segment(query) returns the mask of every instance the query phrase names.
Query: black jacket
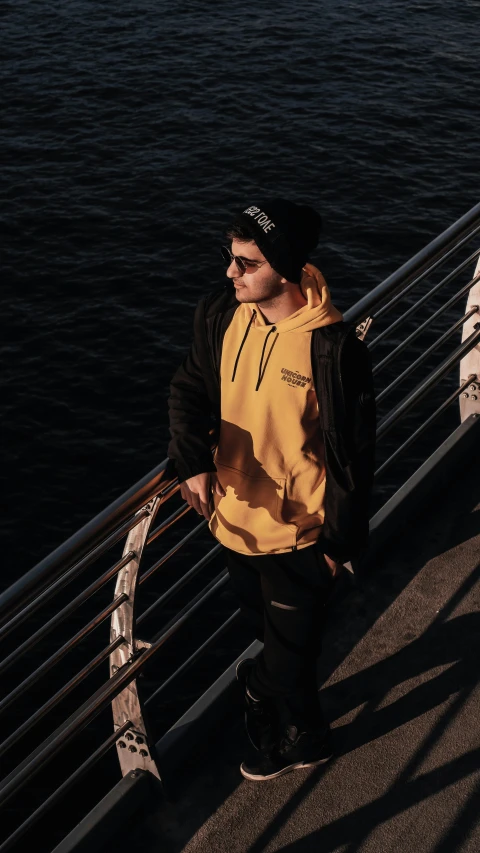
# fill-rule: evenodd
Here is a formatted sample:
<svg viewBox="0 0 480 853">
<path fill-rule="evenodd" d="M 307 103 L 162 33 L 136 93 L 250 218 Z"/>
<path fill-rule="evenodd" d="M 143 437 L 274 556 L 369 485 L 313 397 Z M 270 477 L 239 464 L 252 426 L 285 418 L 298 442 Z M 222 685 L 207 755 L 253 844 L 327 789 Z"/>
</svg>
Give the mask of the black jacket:
<svg viewBox="0 0 480 853">
<path fill-rule="evenodd" d="M 373 481 L 376 422 L 376 412 L 370 355 L 365 343 L 357 338 L 355 329 L 342 321 L 312 330 L 311 351 L 312 374 L 319 407 L 319 427 L 322 431 L 325 450 L 326 482 L 324 524 L 316 546 L 331 558 L 344 562 L 360 557 L 368 545 L 369 499 Z M 193 342 L 188 353 L 171 380 L 168 402 L 171 440 L 168 447 L 167 478 L 177 474 L 180 483 L 200 473 L 216 471 L 211 446 L 218 442 L 220 426 L 220 364 L 224 334 L 239 304 L 234 292 L 226 285 L 201 297 L 194 314 Z"/>
</svg>

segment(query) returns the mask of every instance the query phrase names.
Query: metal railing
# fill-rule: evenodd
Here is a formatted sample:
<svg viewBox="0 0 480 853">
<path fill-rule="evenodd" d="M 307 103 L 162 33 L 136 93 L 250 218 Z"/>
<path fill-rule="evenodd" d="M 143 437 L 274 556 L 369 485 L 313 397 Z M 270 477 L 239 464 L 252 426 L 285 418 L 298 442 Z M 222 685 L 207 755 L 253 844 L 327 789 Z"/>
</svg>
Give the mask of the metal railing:
<svg viewBox="0 0 480 853">
<path fill-rule="evenodd" d="M 0 803 L 16 802 L 0 852 L 9 850 L 110 752 L 116 748 L 122 774 L 141 768 L 162 779 L 154 748 L 152 725 L 161 701 L 171 712 L 172 700 L 165 699 L 173 683 L 190 676 L 196 664 L 232 631 L 239 632 L 234 599 L 219 607 L 217 598 L 226 592 L 227 573 L 222 560 L 222 545 L 207 542 L 206 553 L 199 557 L 208 523 L 205 519 L 186 532 L 182 528 L 191 508 L 186 503 L 168 510 L 180 490 L 176 478 L 166 480 L 166 460 L 10 587 L 0 596 L 0 640 L 5 651 L 0 664 L 3 685 L 13 681 L 0 703 L 0 712 L 8 717 L 1 730 L 4 737 L 0 750 L 8 770 L 0 785 Z M 480 413 L 480 249 L 468 250 L 470 243 L 479 244 L 480 203 L 346 312 L 345 320 L 355 324 L 359 336 L 379 330 L 369 345 L 376 357 L 375 378 L 383 374 L 387 383 L 377 395 L 381 413 L 378 428 L 379 443 L 388 437 L 386 457 L 375 472 L 379 480 L 405 453 L 460 398 L 462 420 Z M 193 544 L 195 550 L 194 565 L 168 579 L 169 568 L 176 559 L 180 568 Z M 101 718 L 104 726 L 111 706 L 115 730 L 102 738 L 102 726 L 91 726 Z M 169 659 L 170 672 L 151 675 L 152 663 Z M 175 539 L 144 567 L 147 557 L 174 533 Z M 50 765 L 56 766 L 47 786 L 34 783 Z M 73 656 L 66 684 L 57 664 Z M 58 755 L 67 756 L 74 766 L 58 773 Z M 180 635 L 187 652 L 170 651 L 171 641 Z M 421 403 L 434 396 L 434 408 L 425 419 Z M 147 641 L 142 634 L 152 619 L 159 628 Z M 416 387 L 405 391 L 407 381 L 422 372 Z M 438 390 L 447 376 L 452 385 L 439 398 Z M 458 303 L 468 295 L 466 309 L 458 319 Z M 419 325 L 414 318 L 427 309 L 432 312 Z M 108 658 L 110 678 L 99 675 Z M 181 631 L 192 626 L 189 644 Z M 453 382 L 452 371 L 460 369 L 460 382 Z M 80 650 L 87 660 L 75 668 Z M 78 610 L 88 603 L 88 611 L 77 618 Z M 161 590 L 152 589 L 152 580 L 160 581 Z M 153 526 L 165 507 L 167 516 Z M 396 368 L 400 354 L 403 360 L 401 369 Z M 147 686 L 140 690 L 142 673 Z M 453 340 L 463 330 L 462 342 Z M 389 324 L 385 318 L 399 313 Z M 395 400 L 385 409 L 386 398 Z M 75 752 L 71 744 L 82 741 Z M 467 257 L 457 261 L 466 249 Z"/>
</svg>

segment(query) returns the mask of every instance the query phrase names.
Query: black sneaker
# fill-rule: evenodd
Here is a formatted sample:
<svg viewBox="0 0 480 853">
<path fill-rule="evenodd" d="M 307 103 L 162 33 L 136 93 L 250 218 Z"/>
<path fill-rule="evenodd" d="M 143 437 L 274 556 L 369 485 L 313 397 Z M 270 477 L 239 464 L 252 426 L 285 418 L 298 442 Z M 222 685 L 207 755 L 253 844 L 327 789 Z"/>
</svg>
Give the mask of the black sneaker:
<svg viewBox="0 0 480 853">
<path fill-rule="evenodd" d="M 255 659 L 244 659 L 237 664 L 236 675 L 238 681 L 242 688 L 244 700 L 245 718 L 245 728 L 250 741 L 256 750 L 267 751 L 273 747 L 276 737 L 276 716 L 274 702 L 269 699 L 256 699 L 248 692 L 248 675 L 256 663 Z"/>
<path fill-rule="evenodd" d="M 317 733 L 301 731 L 294 725 L 290 724 L 286 728 L 285 733 L 276 746 L 270 751 L 261 755 L 258 762 L 243 762 L 239 768 L 244 778 L 254 781 L 263 781 L 275 778 L 293 770 L 316 766 L 327 762 L 333 755 L 330 743 L 330 734 L 328 726 Z"/>
</svg>

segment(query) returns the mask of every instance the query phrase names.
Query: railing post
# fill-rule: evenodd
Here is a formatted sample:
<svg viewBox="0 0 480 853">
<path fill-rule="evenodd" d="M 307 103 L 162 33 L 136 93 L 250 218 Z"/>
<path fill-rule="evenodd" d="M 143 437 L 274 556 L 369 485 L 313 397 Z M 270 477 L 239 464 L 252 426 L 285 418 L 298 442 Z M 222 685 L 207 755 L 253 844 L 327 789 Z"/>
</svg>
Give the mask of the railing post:
<svg viewBox="0 0 480 853">
<path fill-rule="evenodd" d="M 147 509 L 149 514 L 128 533 L 124 549 L 124 554 L 130 551 L 135 555 L 118 574 L 114 595 L 126 594 L 129 598 L 112 614 L 110 635 L 112 643 L 118 637 L 123 637 L 125 642 L 110 654 L 110 676 L 115 675 L 120 668 L 128 664 L 151 645 L 135 638 L 135 600 L 140 562 L 149 531 L 162 500 L 157 496 L 138 512 Z M 123 777 L 135 769 L 147 770 L 160 779 L 160 775 L 154 756 L 151 751 L 153 745 L 144 716 L 135 678 L 112 702 L 114 729 L 119 729 L 128 719 L 131 723 L 131 727 L 117 742 L 117 751 Z"/>
<path fill-rule="evenodd" d="M 460 379 L 462 384 L 472 375 L 476 377 L 459 397 L 461 422 L 473 414 L 480 414 L 480 342 L 460 361 Z M 480 256 L 476 266 L 474 279 L 479 277 L 470 290 L 467 302 L 467 312 L 474 306 L 480 306 Z M 463 328 L 462 341 L 466 339 L 475 329 L 480 320 L 480 310 L 466 321 Z"/>
</svg>

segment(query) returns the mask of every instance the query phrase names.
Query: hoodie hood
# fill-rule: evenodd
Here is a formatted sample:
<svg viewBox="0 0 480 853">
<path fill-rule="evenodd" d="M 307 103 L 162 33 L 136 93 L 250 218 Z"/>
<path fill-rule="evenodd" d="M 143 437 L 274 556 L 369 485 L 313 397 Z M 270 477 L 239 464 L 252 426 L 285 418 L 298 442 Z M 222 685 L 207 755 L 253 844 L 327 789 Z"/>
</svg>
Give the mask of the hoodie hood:
<svg viewBox="0 0 480 853">
<path fill-rule="evenodd" d="M 268 324 L 263 316 L 259 307 L 256 303 L 241 303 L 236 314 L 236 320 L 240 323 L 244 323 L 246 327 L 245 333 L 237 353 L 232 378 L 234 382 L 242 349 L 252 328 L 257 333 L 265 335 L 265 340 L 259 364 L 256 391 L 260 386 L 264 373 L 264 367 L 279 336 L 284 333 L 307 333 L 319 327 L 328 325 L 343 320 L 343 315 L 332 304 L 330 293 L 322 273 L 312 264 L 308 263 L 303 267 L 304 271 L 301 282 L 302 291 L 306 296 L 308 302 L 291 315 L 274 324 Z"/>
<path fill-rule="evenodd" d="M 328 287 L 322 274 L 313 264 L 307 263 L 304 267 L 304 271 L 300 286 L 308 301 L 292 315 L 274 324 L 279 333 L 288 332 L 309 332 L 319 327 L 343 320 L 343 315 L 333 305 Z M 268 332 L 273 326 L 266 322 L 257 303 L 244 303 L 242 306 L 248 323 L 255 311 L 254 326 Z"/>
</svg>

